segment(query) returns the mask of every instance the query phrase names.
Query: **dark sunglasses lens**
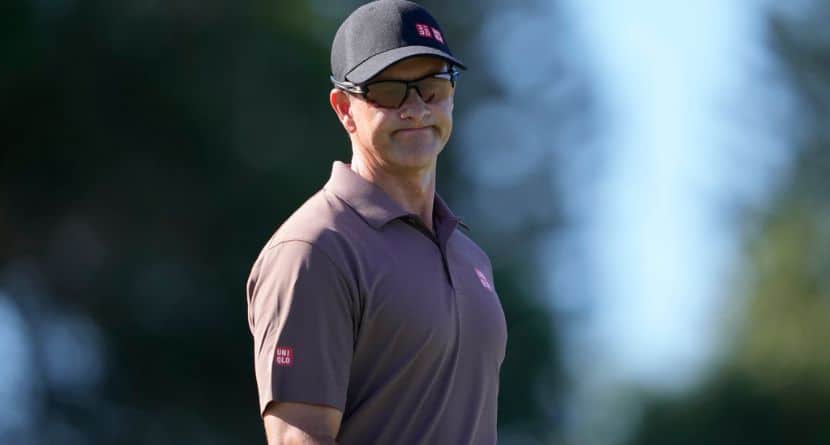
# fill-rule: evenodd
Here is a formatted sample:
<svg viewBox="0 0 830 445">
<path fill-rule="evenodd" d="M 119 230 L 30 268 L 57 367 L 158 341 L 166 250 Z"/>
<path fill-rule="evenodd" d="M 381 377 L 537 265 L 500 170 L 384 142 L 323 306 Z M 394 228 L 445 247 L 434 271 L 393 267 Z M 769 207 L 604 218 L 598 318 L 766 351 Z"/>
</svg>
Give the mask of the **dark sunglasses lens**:
<svg viewBox="0 0 830 445">
<path fill-rule="evenodd" d="M 385 81 L 369 84 L 366 96 L 368 100 L 382 107 L 389 108 L 394 108 L 399 106 L 403 100 L 406 93 L 406 84 L 402 82 L 392 81 Z"/>
<path fill-rule="evenodd" d="M 421 97 L 424 102 L 440 101 L 445 99 L 451 95 L 453 88 L 452 83 L 447 79 L 433 77 L 432 77 L 421 80 L 417 84 Z"/>
<path fill-rule="evenodd" d="M 404 102 L 407 91 L 407 83 L 400 81 L 383 81 L 370 84 L 367 88 L 367 99 L 381 107 L 390 108 L 397 108 Z M 453 90 L 453 83 L 448 79 L 433 77 L 428 77 L 415 83 L 423 101 L 428 103 L 434 101 L 440 101 L 445 99 L 451 95 Z"/>
</svg>

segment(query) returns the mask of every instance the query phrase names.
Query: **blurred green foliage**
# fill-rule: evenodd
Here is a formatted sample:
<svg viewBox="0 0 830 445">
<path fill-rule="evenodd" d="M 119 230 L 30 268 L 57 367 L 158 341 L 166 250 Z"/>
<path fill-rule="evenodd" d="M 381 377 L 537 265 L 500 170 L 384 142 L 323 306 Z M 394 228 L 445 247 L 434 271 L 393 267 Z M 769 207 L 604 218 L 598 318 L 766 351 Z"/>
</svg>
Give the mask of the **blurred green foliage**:
<svg viewBox="0 0 830 445">
<path fill-rule="evenodd" d="M 665 444 L 825 444 L 830 443 L 830 301 L 830 188 L 827 173 L 830 169 L 830 56 L 830 38 L 826 26 L 830 17 L 830 2 L 815 1 L 796 14 L 772 14 L 769 23 L 769 44 L 782 65 L 786 81 L 796 96 L 799 112 L 793 133 L 793 143 L 798 153 L 784 186 L 757 219 L 749 244 L 745 277 L 735 339 L 723 363 L 707 382 L 689 394 L 674 397 L 652 396 L 647 403 L 640 428 L 629 443 L 638 445 Z"/>
<path fill-rule="evenodd" d="M 24 263 L 0 283 L 17 301 L 34 327 L 43 311 L 71 311 L 89 315 L 103 332 L 106 378 L 93 393 L 81 395 L 50 387 L 41 372 L 30 376 L 41 384 L 43 402 L 37 435 L 19 438 L 20 443 L 219 444 L 264 443 L 252 370 L 252 343 L 246 326 L 244 283 L 256 254 L 275 228 L 328 178 L 332 160 L 350 158 L 348 142 L 327 103 L 330 39 L 343 15 L 315 13 L 314 2 L 221 1 L 149 2 L 34 2 L 10 0 L 0 18 L 0 50 L 4 67 L 0 72 L 0 131 L 4 140 L 0 161 L 0 271 Z M 501 427 L 538 439 L 553 436 L 558 420 L 551 412 L 561 397 L 561 375 L 553 320 L 531 286 L 534 263 L 512 257 L 508 263 L 491 251 L 510 330 L 499 417 Z M 477 29 L 457 13 L 483 14 L 472 0 L 450 4 L 427 3 L 450 31 L 459 53 L 473 57 L 469 43 Z M 441 186 L 448 190 L 459 183 L 450 153 L 441 160 Z M 457 190 L 449 201 L 463 199 L 476 190 Z M 21 284 L 24 272 L 40 294 Z M 45 341 L 37 329 L 31 329 L 33 343 Z M 461 98 L 456 113 L 474 104 Z M 481 230 L 485 234 L 487 221 L 470 221 Z"/>
</svg>

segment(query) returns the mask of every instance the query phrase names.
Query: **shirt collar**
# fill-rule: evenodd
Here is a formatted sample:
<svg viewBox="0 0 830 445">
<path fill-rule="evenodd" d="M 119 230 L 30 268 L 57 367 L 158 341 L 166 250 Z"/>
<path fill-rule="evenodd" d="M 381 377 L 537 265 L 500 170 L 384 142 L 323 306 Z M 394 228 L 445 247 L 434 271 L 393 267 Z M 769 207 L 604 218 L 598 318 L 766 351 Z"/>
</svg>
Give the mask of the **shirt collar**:
<svg viewBox="0 0 830 445">
<path fill-rule="evenodd" d="M 331 192 L 344 201 L 375 229 L 379 229 L 392 220 L 411 214 L 405 210 L 378 186 L 366 180 L 352 170 L 349 165 L 336 160 L 333 164 L 331 176 L 324 189 Z M 436 192 L 433 209 L 433 213 L 437 223 L 443 226 L 449 223 L 453 225 L 460 222 L 440 196 Z"/>
</svg>

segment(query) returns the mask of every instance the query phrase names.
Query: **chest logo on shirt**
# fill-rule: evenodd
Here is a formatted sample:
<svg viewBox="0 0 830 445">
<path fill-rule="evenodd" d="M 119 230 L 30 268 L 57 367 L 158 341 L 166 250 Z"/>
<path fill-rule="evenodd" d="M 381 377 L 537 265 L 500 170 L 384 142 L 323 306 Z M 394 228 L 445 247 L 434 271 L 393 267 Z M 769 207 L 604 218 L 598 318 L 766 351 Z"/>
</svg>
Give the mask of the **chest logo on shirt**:
<svg viewBox="0 0 830 445">
<path fill-rule="evenodd" d="M 291 367 L 293 364 L 293 348 L 289 347 L 277 347 L 275 351 L 274 358 L 274 363 L 279 366 L 284 367 Z"/>
<path fill-rule="evenodd" d="M 490 282 L 487 277 L 481 270 L 476 267 L 475 269 L 474 267 L 475 272 L 483 287 L 487 289 L 488 291 L 493 292 L 493 288 Z"/>
</svg>

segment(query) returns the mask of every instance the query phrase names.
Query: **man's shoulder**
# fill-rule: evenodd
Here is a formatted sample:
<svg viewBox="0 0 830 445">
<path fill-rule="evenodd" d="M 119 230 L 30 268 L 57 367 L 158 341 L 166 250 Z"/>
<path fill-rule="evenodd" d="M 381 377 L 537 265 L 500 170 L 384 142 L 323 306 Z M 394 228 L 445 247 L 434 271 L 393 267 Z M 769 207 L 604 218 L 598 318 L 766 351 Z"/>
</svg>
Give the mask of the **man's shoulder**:
<svg viewBox="0 0 830 445">
<path fill-rule="evenodd" d="M 360 220 L 346 204 L 329 191 L 322 189 L 313 195 L 287 218 L 279 227 L 271 237 L 266 245 L 265 249 L 287 242 L 298 241 L 324 247 L 342 237 L 342 233 L 350 227 L 360 223 Z"/>
</svg>

